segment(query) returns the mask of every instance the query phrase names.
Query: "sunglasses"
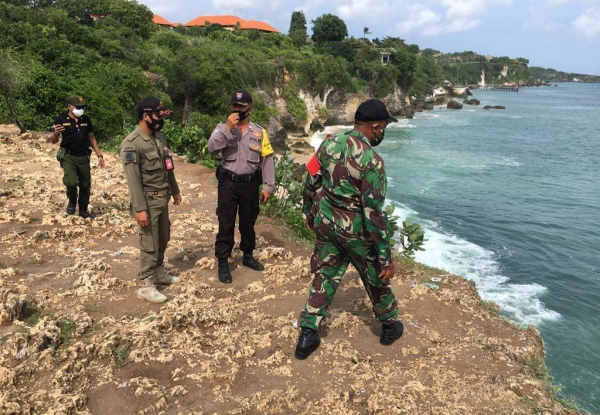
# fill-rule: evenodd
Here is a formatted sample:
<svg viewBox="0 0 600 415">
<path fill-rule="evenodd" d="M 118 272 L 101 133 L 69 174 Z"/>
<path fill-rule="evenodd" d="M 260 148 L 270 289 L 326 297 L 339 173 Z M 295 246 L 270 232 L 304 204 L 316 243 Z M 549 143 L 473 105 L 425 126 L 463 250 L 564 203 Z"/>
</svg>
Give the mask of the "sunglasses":
<svg viewBox="0 0 600 415">
<path fill-rule="evenodd" d="M 87 105 L 75 105 L 74 107 L 79 110 L 82 109 L 84 110 L 87 109 Z"/>
</svg>

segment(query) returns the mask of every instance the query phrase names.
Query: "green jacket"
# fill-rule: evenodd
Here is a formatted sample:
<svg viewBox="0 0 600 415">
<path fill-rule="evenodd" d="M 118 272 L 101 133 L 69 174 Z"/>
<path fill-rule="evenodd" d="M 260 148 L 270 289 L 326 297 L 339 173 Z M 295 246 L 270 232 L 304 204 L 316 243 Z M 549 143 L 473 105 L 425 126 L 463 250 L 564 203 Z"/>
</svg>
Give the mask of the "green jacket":
<svg viewBox="0 0 600 415">
<path fill-rule="evenodd" d="M 161 133 L 157 133 L 153 136 L 148 136 L 138 126 L 121 142 L 120 154 L 128 184 L 130 199 L 133 212 L 148 210 L 145 193 L 168 190 L 170 195 L 176 195 L 180 192 L 173 170 L 168 171 L 165 167 L 165 157 L 170 155 L 166 140 Z"/>
</svg>

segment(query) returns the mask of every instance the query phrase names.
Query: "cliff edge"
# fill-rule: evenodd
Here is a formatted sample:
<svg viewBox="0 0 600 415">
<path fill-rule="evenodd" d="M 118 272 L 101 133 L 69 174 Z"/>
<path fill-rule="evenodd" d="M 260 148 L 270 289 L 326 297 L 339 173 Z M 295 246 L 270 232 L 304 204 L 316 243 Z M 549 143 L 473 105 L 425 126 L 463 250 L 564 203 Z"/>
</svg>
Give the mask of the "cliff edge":
<svg viewBox="0 0 600 415">
<path fill-rule="evenodd" d="M 379 325 L 374 322 L 368 300 L 355 271 L 347 273 L 335 299 L 319 350 L 305 362 L 292 358 L 298 332 L 295 322 L 304 302 L 311 277 L 309 269 L 310 246 L 292 239 L 289 232 L 264 217 L 259 218 L 257 255 L 267 266 L 262 274 L 242 267 L 239 251 L 234 255 L 233 285 L 227 287 L 217 282 L 213 246 L 216 231 L 214 171 L 176 159 L 176 172 L 183 195 L 183 206 L 171 208 L 172 228 L 167 267 L 183 281 L 164 290 L 170 301 L 158 306 L 136 300 L 137 228 L 128 213 L 127 188 L 118 157 L 105 153 L 107 169 L 100 169 L 92 156 L 92 209 L 98 216 L 94 221 L 66 215 L 62 173 L 55 159 L 56 148 L 30 132 L 20 136 L 5 129 L 0 138 L 0 414 L 434 414 L 574 414 L 557 402 L 543 375 L 544 343 L 534 328 L 520 329 L 500 318 L 492 306 L 482 303 L 472 283 L 462 278 L 409 262 L 402 263 L 393 282 L 406 332 L 391 348 L 378 343 Z M 424 285 L 434 277 L 436 286 Z"/>
</svg>

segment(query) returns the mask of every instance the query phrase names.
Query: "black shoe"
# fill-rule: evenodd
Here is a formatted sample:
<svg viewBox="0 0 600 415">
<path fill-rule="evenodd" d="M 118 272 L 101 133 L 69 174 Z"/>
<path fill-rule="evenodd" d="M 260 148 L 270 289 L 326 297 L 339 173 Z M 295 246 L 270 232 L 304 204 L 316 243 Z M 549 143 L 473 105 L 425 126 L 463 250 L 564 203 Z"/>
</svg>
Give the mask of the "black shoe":
<svg viewBox="0 0 600 415">
<path fill-rule="evenodd" d="M 380 339 L 380 343 L 383 345 L 390 345 L 402 336 L 403 332 L 403 325 L 401 321 L 395 321 L 391 322 L 384 322 L 382 325 L 382 331 Z"/>
<path fill-rule="evenodd" d="M 77 204 L 71 203 L 69 202 L 66 209 L 67 214 L 71 215 L 75 213 L 76 205 Z"/>
<path fill-rule="evenodd" d="M 228 284 L 232 283 L 232 278 L 229 267 L 228 258 L 218 258 L 218 278 L 220 282 Z"/>
<path fill-rule="evenodd" d="M 320 338 L 319 333 L 315 330 L 306 327 L 302 327 L 299 337 L 295 352 L 295 357 L 300 360 L 304 360 L 314 351 L 319 347 L 320 343 Z"/>
<path fill-rule="evenodd" d="M 79 216 L 85 219 L 87 218 L 91 218 L 92 219 L 96 217 L 88 211 L 87 210 L 85 211 L 79 211 Z"/>
<path fill-rule="evenodd" d="M 253 257 L 251 253 L 244 253 L 243 260 L 243 265 L 257 271 L 262 271 L 264 270 L 264 266 L 258 261 Z"/>
</svg>

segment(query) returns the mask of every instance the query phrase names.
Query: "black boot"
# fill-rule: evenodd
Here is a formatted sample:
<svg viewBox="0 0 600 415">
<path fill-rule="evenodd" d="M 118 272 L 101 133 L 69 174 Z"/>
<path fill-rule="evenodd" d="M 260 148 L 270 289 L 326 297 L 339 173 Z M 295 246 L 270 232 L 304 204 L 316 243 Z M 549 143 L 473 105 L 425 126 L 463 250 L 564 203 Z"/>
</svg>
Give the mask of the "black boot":
<svg viewBox="0 0 600 415">
<path fill-rule="evenodd" d="M 85 219 L 86 218 L 90 218 L 92 219 L 96 217 L 92 214 L 86 209 L 87 210 L 79 210 L 79 216 Z"/>
<path fill-rule="evenodd" d="M 218 258 L 218 279 L 223 283 L 229 284 L 232 283 L 232 278 L 229 267 L 228 258 L 226 257 L 224 258 Z"/>
<path fill-rule="evenodd" d="M 252 256 L 252 252 L 244 252 L 243 261 L 243 265 L 257 271 L 260 271 L 264 270 L 264 266 Z"/>
<path fill-rule="evenodd" d="M 382 322 L 382 331 L 380 339 L 380 343 L 383 345 L 390 345 L 396 341 L 396 340 L 402 336 L 403 332 L 403 324 L 399 321 L 394 321 L 390 322 Z"/>
<path fill-rule="evenodd" d="M 320 338 L 319 333 L 315 330 L 306 327 L 302 327 L 299 337 L 295 352 L 295 357 L 300 360 L 304 360 L 314 351 L 319 347 L 320 343 Z"/>
<path fill-rule="evenodd" d="M 76 205 L 77 204 L 70 201 L 69 202 L 66 209 L 67 214 L 71 215 L 75 213 Z"/>
</svg>

